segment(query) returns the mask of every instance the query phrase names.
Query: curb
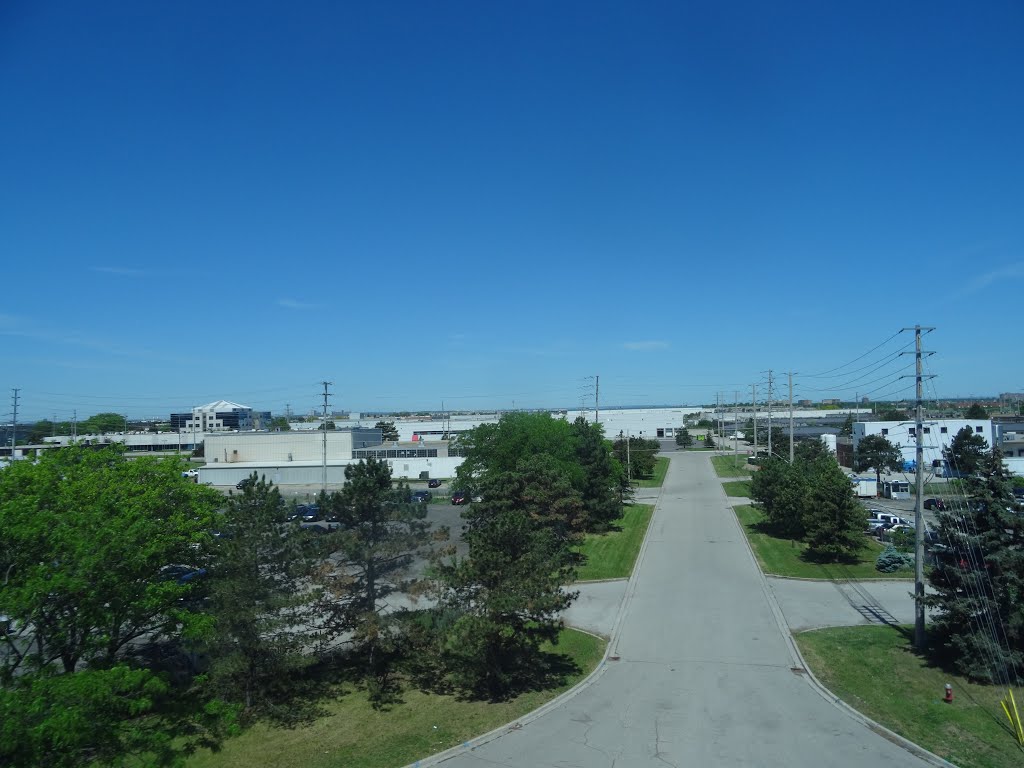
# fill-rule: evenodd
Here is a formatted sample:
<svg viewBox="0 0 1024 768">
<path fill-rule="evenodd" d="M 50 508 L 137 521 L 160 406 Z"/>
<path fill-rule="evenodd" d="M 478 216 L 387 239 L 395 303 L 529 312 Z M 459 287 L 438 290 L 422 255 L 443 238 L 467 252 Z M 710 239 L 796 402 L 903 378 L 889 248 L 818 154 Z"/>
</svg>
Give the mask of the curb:
<svg viewBox="0 0 1024 768">
<path fill-rule="evenodd" d="M 612 653 L 630 601 L 635 591 L 636 576 L 644 559 L 647 550 L 649 537 L 658 511 L 664 484 L 658 490 L 653 512 L 631 574 L 627 580 L 628 584 L 619 606 L 610 636 L 606 638 L 598 634 L 577 628 L 572 629 L 607 641 L 604 656 L 592 672 L 573 687 L 536 709 L 515 720 L 446 750 L 408 764 L 402 768 L 426 768 L 437 765 L 455 757 L 469 752 L 508 733 L 519 730 L 526 725 L 560 706 L 588 688 L 605 672 L 610 657 L 619 655 Z M 626 579 L 610 579 L 601 581 L 622 581 Z"/>
<path fill-rule="evenodd" d="M 924 761 L 939 768 L 957 768 L 959 767 L 889 729 L 855 709 L 833 693 L 818 679 L 806 662 L 802 654 L 780 606 L 754 553 L 749 540 L 738 517 L 734 515 L 735 524 L 739 529 L 747 548 L 748 553 L 759 574 L 763 593 L 789 649 L 794 664 L 805 671 L 804 677 L 808 685 L 825 700 L 851 718 L 882 737 Z M 793 579 L 813 582 L 834 583 L 827 580 L 811 579 Z"/>
</svg>

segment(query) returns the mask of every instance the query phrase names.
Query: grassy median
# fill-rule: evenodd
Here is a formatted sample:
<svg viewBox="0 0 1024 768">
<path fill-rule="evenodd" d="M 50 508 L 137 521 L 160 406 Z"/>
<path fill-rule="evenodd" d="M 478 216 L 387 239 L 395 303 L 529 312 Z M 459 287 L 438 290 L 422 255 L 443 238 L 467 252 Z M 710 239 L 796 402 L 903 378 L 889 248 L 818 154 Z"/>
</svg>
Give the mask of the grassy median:
<svg viewBox="0 0 1024 768">
<path fill-rule="evenodd" d="M 911 648 L 912 628 L 864 626 L 824 629 L 800 633 L 795 636 L 805 660 L 824 685 L 851 706 L 913 742 L 957 765 L 966 768 L 998 768 L 1022 765 L 1024 757 L 1009 729 L 1009 724 L 998 702 L 1006 693 L 1005 689 L 976 685 L 932 666 Z M 946 704 L 942 699 L 946 682 L 953 685 L 954 701 Z M 1018 708 L 1024 703 L 1018 691 Z"/>
<path fill-rule="evenodd" d="M 225 743 L 221 752 L 202 751 L 187 761 L 188 768 L 244 768 L 267 765 L 283 768 L 395 768 L 455 746 L 527 714 L 577 683 L 594 669 L 604 655 L 605 641 L 577 630 L 564 629 L 558 645 L 547 649 L 561 656 L 571 669 L 560 685 L 546 690 L 526 692 L 509 701 L 497 703 L 465 700 L 453 695 L 437 695 L 411 689 L 402 694 L 402 702 L 385 711 L 373 710 L 364 691 L 339 688 L 337 699 L 321 702 L 328 713 L 307 725 L 293 728 L 280 728 L 260 723 Z"/>
<path fill-rule="evenodd" d="M 886 574 L 875 570 L 875 563 L 884 546 L 865 535 L 865 546 L 857 562 L 848 564 L 819 563 L 806 559 L 807 544 L 803 542 L 774 536 L 766 524 L 764 513 L 751 505 L 739 505 L 734 508 L 763 572 L 768 575 L 827 580 L 864 579 L 893 579 L 912 578 L 912 568 Z"/>
<path fill-rule="evenodd" d="M 751 498 L 751 480 L 740 480 L 735 481 L 726 482 L 722 484 L 723 489 L 727 496 L 732 497 L 740 497 Z"/>
<path fill-rule="evenodd" d="M 640 479 L 636 481 L 636 486 L 642 488 L 647 488 L 662 487 L 669 464 L 669 459 L 665 457 L 658 457 L 655 461 L 655 465 L 650 477 Z"/>
<path fill-rule="evenodd" d="M 739 477 L 746 476 L 751 474 L 752 467 L 746 460 L 746 454 L 729 454 L 710 457 L 716 472 L 719 477 Z"/>
<path fill-rule="evenodd" d="M 631 574 L 654 509 L 653 505 L 641 504 L 632 504 L 625 507 L 623 518 L 617 521 L 613 530 L 604 534 L 588 534 L 579 551 L 587 557 L 586 562 L 580 569 L 577 577 L 579 581 L 621 578 L 628 578 Z"/>
</svg>

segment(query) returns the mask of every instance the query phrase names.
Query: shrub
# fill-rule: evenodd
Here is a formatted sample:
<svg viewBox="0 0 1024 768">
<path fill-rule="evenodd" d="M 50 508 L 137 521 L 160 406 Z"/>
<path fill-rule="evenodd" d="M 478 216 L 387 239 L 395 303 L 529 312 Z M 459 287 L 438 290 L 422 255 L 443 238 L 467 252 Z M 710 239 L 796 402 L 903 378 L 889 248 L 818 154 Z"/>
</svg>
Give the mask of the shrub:
<svg viewBox="0 0 1024 768">
<path fill-rule="evenodd" d="M 894 546 L 888 545 L 879 556 L 876 561 L 876 570 L 885 573 L 892 573 L 912 565 L 914 556 L 899 552 Z"/>
</svg>

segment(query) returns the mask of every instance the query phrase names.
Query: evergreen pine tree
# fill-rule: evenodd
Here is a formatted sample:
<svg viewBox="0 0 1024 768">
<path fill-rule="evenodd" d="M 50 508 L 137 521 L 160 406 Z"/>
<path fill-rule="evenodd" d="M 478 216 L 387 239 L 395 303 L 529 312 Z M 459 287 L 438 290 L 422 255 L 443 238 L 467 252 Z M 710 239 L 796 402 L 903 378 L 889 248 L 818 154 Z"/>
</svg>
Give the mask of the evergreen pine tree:
<svg viewBox="0 0 1024 768">
<path fill-rule="evenodd" d="M 937 534 L 942 550 L 938 556 L 938 565 L 930 572 L 929 581 L 936 593 L 926 598 L 926 603 L 935 609 L 930 630 L 942 660 L 951 662 L 962 673 L 978 680 L 1003 683 L 1015 683 L 1014 677 L 1024 670 L 1024 548 L 1024 518 L 1014 512 L 1011 480 L 1003 463 L 1001 450 L 996 449 L 980 456 L 975 475 L 965 480 L 970 502 L 966 510 L 940 512 Z"/>
</svg>

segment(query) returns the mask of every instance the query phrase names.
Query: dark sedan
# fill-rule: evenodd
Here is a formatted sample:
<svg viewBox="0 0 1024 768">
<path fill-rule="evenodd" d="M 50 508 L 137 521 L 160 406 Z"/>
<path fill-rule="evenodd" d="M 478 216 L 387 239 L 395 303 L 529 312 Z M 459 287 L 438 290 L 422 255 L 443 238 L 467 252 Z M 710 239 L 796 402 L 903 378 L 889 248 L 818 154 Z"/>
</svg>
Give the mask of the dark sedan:
<svg viewBox="0 0 1024 768">
<path fill-rule="evenodd" d="M 417 491 L 412 494 L 411 499 L 412 503 L 429 503 L 432 498 L 432 494 L 428 491 Z"/>
<path fill-rule="evenodd" d="M 465 491 L 457 490 L 452 492 L 451 501 L 451 505 L 466 505 L 469 501 L 469 494 Z"/>
</svg>

